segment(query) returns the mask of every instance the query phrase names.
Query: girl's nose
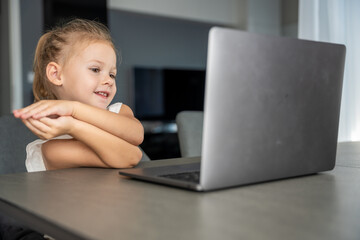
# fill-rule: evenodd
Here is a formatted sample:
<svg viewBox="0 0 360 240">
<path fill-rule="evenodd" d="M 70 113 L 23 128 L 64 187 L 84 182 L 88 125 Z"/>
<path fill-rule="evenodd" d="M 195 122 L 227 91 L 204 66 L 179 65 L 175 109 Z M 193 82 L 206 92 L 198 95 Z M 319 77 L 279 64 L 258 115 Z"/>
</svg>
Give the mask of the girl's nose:
<svg viewBox="0 0 360 240">
<path fill-rule="evenodd" d="M 115 82 L 115 79 L 109 76 L 105 77 L 105 79 L 103 80 L 103 84 L 112 86 Z"/>
</svg>

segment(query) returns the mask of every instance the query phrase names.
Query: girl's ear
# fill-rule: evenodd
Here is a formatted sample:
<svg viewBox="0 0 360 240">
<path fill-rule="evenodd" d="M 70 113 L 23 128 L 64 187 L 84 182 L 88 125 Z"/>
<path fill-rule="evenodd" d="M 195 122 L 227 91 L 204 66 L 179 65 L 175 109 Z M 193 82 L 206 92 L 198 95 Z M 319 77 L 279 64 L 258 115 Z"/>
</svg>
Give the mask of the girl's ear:
<svg viewBox="0 0 360 240">
<path fill-rule="evenodd" d="M 58 64 L 54 62 L 49 62 L 46 68 L 46 74 L 49 81 L 53 84 L 57 86 L 61 86 L 63 84 L 61 76 L 61 66 Z"/>
</svg>

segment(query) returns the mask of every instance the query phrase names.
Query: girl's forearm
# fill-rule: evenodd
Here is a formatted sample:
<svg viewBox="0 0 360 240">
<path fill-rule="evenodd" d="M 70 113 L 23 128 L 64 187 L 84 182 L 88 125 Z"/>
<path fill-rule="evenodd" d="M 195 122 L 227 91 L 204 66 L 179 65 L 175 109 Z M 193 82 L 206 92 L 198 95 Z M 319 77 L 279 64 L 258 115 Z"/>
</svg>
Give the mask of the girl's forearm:
<svg viewBox="0 0 360 240">
<path fill-rule="evenodd" d="M 142 154 L 139 148 L 113 135 L 84 122 L 74 119 L 73 129 L 68 133 L 75 138 L 73 139 L 58 139 L 50 140 L 42 145 L 42 152 L 45 165 L 48 170 L 78 167 L 92 167 L 115 168 L 127 168 L 132 167 L 140 161 Z"/>
<path fill-rule="evenodd" d="M 73 117 L 79 120 L 90 124 L 120 138 L 124 140 L 132 145 L 138 146 L 142 143 L 144 135 L 144 130 L 142 124 L 133 116 L 132 112 L 128 114 L 122 114 L 121 115 L 122 111 L 118 114 L 102 109 L 98 108 L 78 102 L 75 102 Z"/>
<path fill-rule="evenodd" d="M 82 142 L 95 152 L 104 163 L 109 166 L 115 168 L 125 168 L 132 167 L 138 164 L 142 156 L 141 150 L 136 146 L 119 137 L 112 134 L 101 129 L 86 122 L 80 121 L 75 119 L 73 127 L 69 133 L 71 135 L 76 139 Z"/>
<path fill-rule="evenodd" d="M 53 170 L 66 168 L 85 167 L 93 167 L 110 168 L 110 166 L 104 163 L 95 152 L 91 149 L 85 144 L 75 139 L 54 139 L 48 141 L 42 145 L 42 154 L 44 159 L 44 163 L 47 170 Z"/>
</svg>

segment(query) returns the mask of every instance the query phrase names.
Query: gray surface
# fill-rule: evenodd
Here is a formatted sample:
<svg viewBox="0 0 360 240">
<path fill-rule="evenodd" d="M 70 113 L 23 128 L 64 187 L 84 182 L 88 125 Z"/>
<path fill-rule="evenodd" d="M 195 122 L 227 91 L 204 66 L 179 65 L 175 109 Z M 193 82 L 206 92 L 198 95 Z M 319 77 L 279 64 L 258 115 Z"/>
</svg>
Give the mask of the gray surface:
<svg viewBox="0 0 360 240">
<path fill-rule="evenodd" d="M 208 61 L 207 65 L 202 152 L 201 177 L 200 184 L 206 190 L 307 174 L 333 169 L 335 163 L 336 149 L 345 55 L 345 46 L 336 44 L 253 34 L 247 32 L 216 27 L 211 29 L 209 34 Z"/>
<path fill-rule="evenodd" d="M 177 125 L 179 142 L 181 154 L 182 157 L 188 157 L 201 156 L 201 152 L 203 127 L 203 111 L 183 111 L 178 113 L 176 117 L 176 123 Z"/>
<path fill-rule="evenodd" d="M 127 179 L 118 175 L 116 170 L 83 168 L 35 173 L 24 173 L 0 176 L 0 211 L 10 213 L 18 219 L 30 223 L 32 227 L 61 239 L 141 239 L 280 239 L 360 239 L 360 233 L 360 198 L 360 142 L 355 143 L 342 143 L 338 145 L 338 164 L 333 171 L 309 176 L 206 193 L 197 193 L 179 189 Z M 158 165 L 164 165 L 166 161 L 156 161 Z M 141 163 L 144 167 L 150 163 Z"/>
</svg>

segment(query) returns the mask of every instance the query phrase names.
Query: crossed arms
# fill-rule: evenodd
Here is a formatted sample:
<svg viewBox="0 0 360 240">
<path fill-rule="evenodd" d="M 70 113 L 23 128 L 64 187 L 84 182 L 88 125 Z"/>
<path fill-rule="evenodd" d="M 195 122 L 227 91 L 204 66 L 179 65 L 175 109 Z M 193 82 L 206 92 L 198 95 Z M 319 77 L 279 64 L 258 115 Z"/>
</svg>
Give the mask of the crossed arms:
<svg viewBox="0 0 360 240">
<path fill-rule="evenodd" d="M 80 167 L 127 168 L 137 165 L 142 156 L 142 151 L 137 147 L 143 142 L 144 131 L 140 122 L 134 117 L 133 113 L 129 107 L 123 104 L 119 114 L 78 102 L 74 101 L 56 100 L 40 101 L 22 109 L 14 111 L 14 116 L 21 119 L 28 128 L 35 134 L 42 139 L 51 139 L 58 136 L 66 134 L 72 135 L 73 139 L 55 139 L 48 141 L 42 145 L 42 151 L 45 165 L 48 170 L 65 168 Z"/>
</svg>

